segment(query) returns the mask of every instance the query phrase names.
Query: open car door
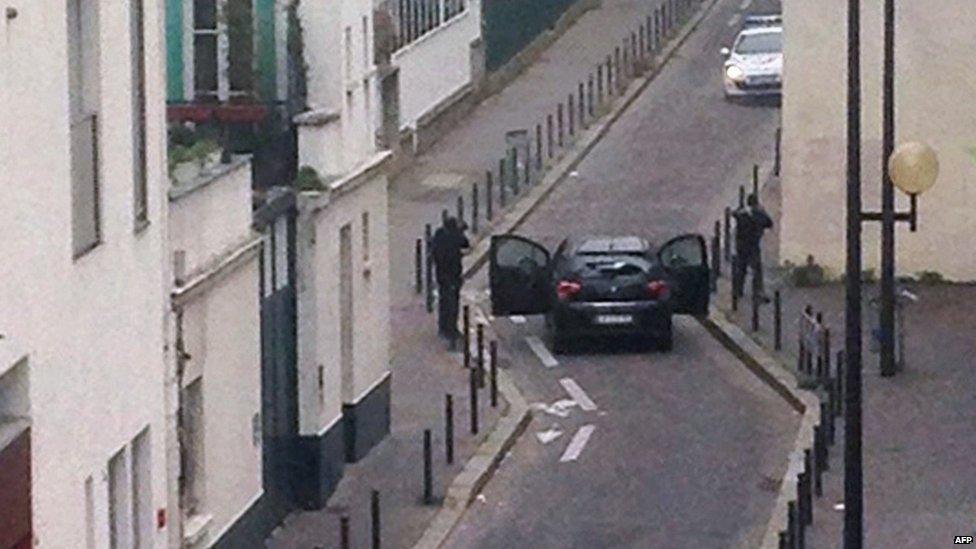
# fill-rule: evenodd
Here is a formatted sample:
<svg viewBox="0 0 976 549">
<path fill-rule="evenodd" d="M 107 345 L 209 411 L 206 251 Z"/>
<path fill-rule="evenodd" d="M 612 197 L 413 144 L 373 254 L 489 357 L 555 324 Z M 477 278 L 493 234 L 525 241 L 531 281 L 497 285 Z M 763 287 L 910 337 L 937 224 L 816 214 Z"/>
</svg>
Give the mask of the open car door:
<svg viewBox="0 0 976 549">
<path fill-rule="evenodd" d="M 540 314 L 547 312 L 551 306 L 550 254 L 544 247 L 532 241 L 515 235 L 492 236 L 490 252 L 489 273 L 492 313 L 496 316 Z"/>
<path fill-rule="evenodd" d="M 699 234 L 687 234 L 672 239 L 659 249 L 658 255 L 661 265 L 667 270 L 672 286 L 671 298 L 673 311 L 678 314 L 707 315 L 709 306 L 710 290 L 710 272 L 705 239 Z"/>
</svg>

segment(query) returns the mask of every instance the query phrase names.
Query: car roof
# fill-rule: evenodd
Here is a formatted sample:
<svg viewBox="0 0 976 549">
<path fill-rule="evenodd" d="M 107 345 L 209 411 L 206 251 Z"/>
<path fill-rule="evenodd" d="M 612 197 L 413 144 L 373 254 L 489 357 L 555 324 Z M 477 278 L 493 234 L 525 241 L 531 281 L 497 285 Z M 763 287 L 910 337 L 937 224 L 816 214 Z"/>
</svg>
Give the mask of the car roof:
<svg viewBox="0 0 976 549">
<path fill-rule="evenodd" d="M 743 29 L 739 34 L 740 37 L 753 35 L 764 34 L 782 33 L 782 27 L 753 27 Z"/>
<path fill-rule="evenodd" d="M 579 243 L 574 250 L 576 254 L 598 254 L 619 253 L 623 254 L 642 253 L 646 252 L 651 246 L 645 239 L 634 236 L 619 236 L 615 237 L 599 236 L 592 236 L 579 239 Z"/>
</svg>

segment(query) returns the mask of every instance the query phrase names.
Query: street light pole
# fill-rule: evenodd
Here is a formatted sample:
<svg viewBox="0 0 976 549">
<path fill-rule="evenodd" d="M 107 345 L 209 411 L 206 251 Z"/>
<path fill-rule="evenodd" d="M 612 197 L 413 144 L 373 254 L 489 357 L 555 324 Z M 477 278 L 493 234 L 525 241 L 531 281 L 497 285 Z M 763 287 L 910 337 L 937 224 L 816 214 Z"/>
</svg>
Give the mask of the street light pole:
<svg viewBox="0 0 976 549">
<path fill-rule="evenodd" d="M 846 377 L 844 478 L 845 482 L 843 537 L 845 549 L 861 549 L 863 542 L 863 520 L 861 398 L 861 226 L 862 219 L 861 188 L 861 131 L 860 127 L 861 105 L 860 60 L 860 0 L 848 0 L 848 28 L 847 43 L 848 65 L 847 110 L 847 150 L 846 275 L 845 279 L 846 301 L 845 319 Z"/>
<path fill-rule="evenodd" d="M 894 0 L 884 0 L 883 119 L 882 156 L 882 186 L 881 201 L 882 211 L 881 256 L 881 284 L 880 293 L 881 301 L 880 318 L 881 340 L 880 367 L 881 375 L 886 377 L 893 376 L 895 372 L 895 237 L 895 209 L 894 186 L 890 177 L 888 161 L 894 151 L 895 123 L 894 90 L 895 68 L 895 11 Z"/>
</svg>

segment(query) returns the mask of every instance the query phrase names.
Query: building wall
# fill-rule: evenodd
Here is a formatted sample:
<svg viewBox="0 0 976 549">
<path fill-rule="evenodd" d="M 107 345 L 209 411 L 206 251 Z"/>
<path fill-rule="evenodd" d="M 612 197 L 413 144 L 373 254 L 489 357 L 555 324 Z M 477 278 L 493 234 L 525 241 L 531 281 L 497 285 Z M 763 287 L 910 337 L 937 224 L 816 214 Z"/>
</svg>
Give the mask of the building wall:
<svg viewBox="0 0 976 549">
<path fill-rule="evenodd" d="M 261 386 L 259 237 L 251 231 L 251 169 L 246 157 L 238 158 L 183 188 L 175 187 L 170 190 L 170 249 L 185 252 L 186 286 L 177 288 L 173 307 L 183 311 L 183 347 L 189 355 L 181 381 L 182 389 L 200 378 L 203 404 L 203 499 L 199 515 L 213 517 L 197 547 L 210 546 L 263 495 L 260 429 Z"/>
<path fill-rule="evenodd" d="M 936 186 L 919 198 L 919 229 L 913 234 L 900 222 L 896 233 L 898 271 L 910 275 L 926 269 L 956 280 L 976 280 L 976 261 L 968 250 L 976 224 L 972 215 L 976 202 L 976 189 L 969 183 L 976 178 L 976 162 L 967 149 L 976 145 L 972 129 L 976 124 L 976 74 L 971 67 L 973 30 L 976 26 L 976 12 L 968 0 L 946 0 L 933 9 L 932 3 L 897 3 L 896 44 L 896 143 L 913 140 L 928 142 L 939 154 L 941 172 Z M 783 119 L 783 212 L 781 234 L 781 259 L 801 264 L 809 253 L 836 275 L 843 271 L 844 259 L 846 130 L 846 1 L 811 2 L 784 0 L 785 47 Z M 882 33 L 883 25 L 882 3 L 862 3 L 862 184 L 865 210 L 880 210 Z M 879 269 L 880 226 L 872 222 L 864 225 L 864 268 Z M 898 210 L 908 210 L 908 199 L 896 190 Z"/>
<path fill-rule="evenodd" d="M 165 85 L 162 56 L 147 55 L 148 228 L 134 232 L 131 84 L 128 3 L 99 0 L 100 52 L 102 244 L 76 260 L 72 257 L 66 9 L 64 0 L 37 0 L 17 6 L 19 14 L 0 28 L 2 67 L 0 125 L 0 183 L 5 193 L 0 220 L 0 256 L 0 329 L 24 345 L 29 356 L 34 531 L 38 547 L 86 547 L 86 478 L 92 477 L 93 517 L 92 533 L 98 546 L 107 546 L 108 461 L 148 426 L 151 459 L 148 513 L 166 507 L 163 382 L 170 364 L 166 350 L 168 263 L 164 261 L 166 213 L 163 110 Z M 145 0 L 145 51 L 162 51 L 163 8 L 159 0 Z M 166 532 L 154 531 L 149 535 L 154 546 L 165 546 Z"/>
<path fill-rule="evenodd" d="M 330 196 L 317 196 L 305 193 L 299 197 L 300 211 L 298 241 L 299 377 L 300 432 L 304 435 L 318 434 L 335 423 L 342 416 L 342 405 L 355 403 L 389 371 L 389 283 L 387 207 L 387 178 L 382 172 L 366 175 L 354 174 L 336 184 Z M 343 394 L 340 358 L 340 268 L 339 231 L 348 224 L 352 238 L 354 323 L 353 330 L 353 386 L 350 394 Z M 369 259 L 364 253 L 363 213 L 369 213 Z M 320 390 L 318 370 L 322 366 L 322 384 Z"/>
<path fill-rule="evenodd" d="M 467 4 L 465 12 L 445 23 L 440 27 L 394 53 L 392 63 L 399 67 L 400 101 L 399 105 L 401 128 L 416 126 L 418 119 L 472 82 L 472 73 L 470 44 L 481 36 L 480 1 L 475 0 Z"/>
</svg>

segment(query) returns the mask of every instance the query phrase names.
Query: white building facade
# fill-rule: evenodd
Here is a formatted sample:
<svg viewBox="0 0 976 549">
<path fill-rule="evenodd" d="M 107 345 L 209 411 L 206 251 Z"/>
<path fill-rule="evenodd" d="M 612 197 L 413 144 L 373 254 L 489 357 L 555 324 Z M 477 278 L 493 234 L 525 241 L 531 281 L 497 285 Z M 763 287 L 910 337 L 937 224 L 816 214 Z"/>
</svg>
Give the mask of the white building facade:
<svg viewBox="0 0 976 549">
<path fill-rule="evenodd" d="M 324 182 L 322 190 L 300 193 L 297 200 L 296 253 L 298 440 L 298 498 L 304 508 L 322 508 L 341 476 L 344 463 L 359 460 L 390 431 L 388 194 L 386 174 L 392 154 L 379 148 L 376 133 L 384 127 L 384 98 L 389 99 L 381 85 L 386 72 L 375 63 L 374 6 L 367 0 L 344 0 L 331 3 L 302 2 L 300 6 L 308 75 L 308 111 L 295 118 L 299 128 L 299 164 L 314 168 Z"/>
<path fill-rule="evenodd" d="M 948 0 L 939 4 L 903 2 L 897 3 L 895 72 L 896 144 L 917 140 L 931 145 L 938 154 L 941 169 L 937 185 L 918 198 L 918 231 L 913 234 L 903 222 L 896 225 L 897 263 L 899 274 L 911 275 L 930 270 L 954 280 L 976 280 L 976 262 L 969 251 L 976 225 L 972 212 L 976 209 L 976 140 L 972 129 L 976 126 L 976 74 L 971 63 L 976 11 L 968 0 Z M 784 5 L 784 98 L 783 103 L 781 260 L 802 264 L 810 254 L 834 276 L 844 273 L 846 132 L 846 3 L 842 0 L 815 2 L 785 0 Z M 862 184 L 865 210 L 880 211 L 882 105 L 881 100 L 883 25 L 882 3 L 862 2 Z M 865 269 L 880 268 L 880 223 L 866 223 L 864 233 Z M 897 210 L 908 211 L 909 199 L 896 189 Z"/>
<path fill-rule="evenodd" d="M 0 129 L 0 177 L 5 193 L 0 229 L 6 237 L 0 241 L 0 334 L 0 401 L 2 425 L 24 425 L 29 433 L 30 527 L 26 548 L 166 547 L 172 508 L 167 497 L 167 465 L 164 381 L 173 373 L 168 328 L 169 263 L 165 260 L 167 217 L 164 111 L 162 49 L 162 3 L 158 0 L 36 0 L 6 7 L 0 32 Z"/>
</svg>

